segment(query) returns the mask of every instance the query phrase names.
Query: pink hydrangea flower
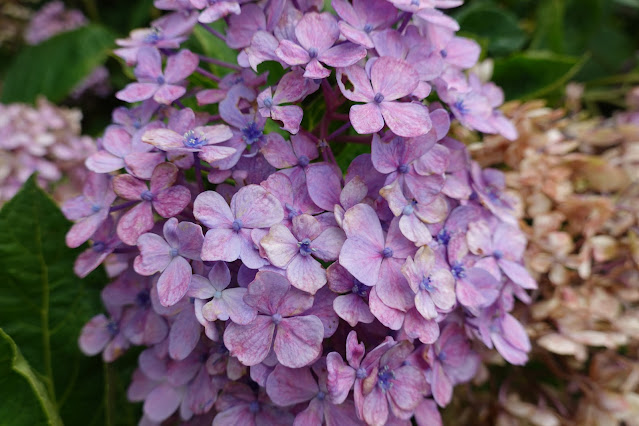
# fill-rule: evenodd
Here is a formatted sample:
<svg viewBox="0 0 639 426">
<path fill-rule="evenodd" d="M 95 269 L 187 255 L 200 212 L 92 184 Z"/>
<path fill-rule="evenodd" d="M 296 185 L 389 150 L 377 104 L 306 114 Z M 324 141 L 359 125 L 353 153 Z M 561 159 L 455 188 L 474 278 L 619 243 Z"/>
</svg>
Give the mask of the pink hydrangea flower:
<svg viewBox="0 0 639 426">
<path fill-rule="evenodd" d="M 280 274 L 268 271 L 258 272 L 255 279 L 248 287 L 248 291 L 244 299 L 247 304 L 257 309 L 258 314 L 254 321 L 246 325 L 229 324 L 224 334 L 224 343 L 233 356 L 237 357 L 243 364 L 251 366 L 262 362 L 273 349 L 278 361 L 283 365 L 292 368 L 299 368 L 310 364 L 320 356 L 324 331 L 323 323 L 314 315 L 299 315 L 313 305 L 313 297 L 290 286 L 289 282 Z"/>
</svg>

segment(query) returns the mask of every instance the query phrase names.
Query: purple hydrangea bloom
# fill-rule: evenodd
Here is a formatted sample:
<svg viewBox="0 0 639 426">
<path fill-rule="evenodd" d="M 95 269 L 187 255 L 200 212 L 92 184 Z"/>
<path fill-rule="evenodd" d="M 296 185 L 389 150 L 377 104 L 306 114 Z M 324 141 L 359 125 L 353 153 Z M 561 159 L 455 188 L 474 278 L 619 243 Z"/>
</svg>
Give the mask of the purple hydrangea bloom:
<svg viewBox="0 0 639 426">
<path fill-rule="evenodd" d="M 160 54 L 156 48 L 144 47 L 139 50 L 138 57 L 138 63 L 135 72 L 139 82 L 130 84 L 116 94 L 117 98 L 127 102 L 136 102 L 152 98 L 159 103 L 168 105 L 185 94 L 186 89 L 181 83 L 196 70 L 199 61 L 198 56 L 187 50 L 183 50 L 168 59 L 164 73 L 162 71 L 162 62 Z"/>
<path fill-rule="evenodd" d="M 284 218 L 284 212 L 278 200 L 263 188 L 256 185 L 250 185 L 241 189 L 232 198 L 230 207 L 221 195 L 212 191 L 204 192 L 197 197 L 194 204 L 194 216 L 209 229 L 206 234 L 202 251 L 202 260 L 209 261 L 216 261 L 221 260 L 229 262 L 239 259 L 250 268 L 256 269 L 267 264 L 259 255 L 251 236 L 251 231 L 255 229 L 267 228 L 276 224 Z"/>
<path fill-rule="evenodd" d="M 137 243 L 141 253 L 135 260 L 135 271 L 142 275 L 152 275 L 157 272 L 161 272 L 157 285 L 160 302 L 165 306 L 171 306 L 178 302 L 187 292 L 191 281 L 192 269 L 188 259 L 199 260 L 203 241 L 202 229 L 198 225 L 188 222 L 178 223 L 177 219 L 171 218 L 165 223 L 163 231 L 165 238 L 153 233 L 146 233 L 139 237 Z"/>
<path fill-rule="evenodd" d="M 258 310 L 257 318 L 247 325 L 231 323 L 224 332 L 224 343 L 233 356 L 237 357 L 243 364 L 251 366 L 262 362 L 273 349 L 278 361 L 283 365 L 294 369 L 311 364 L 321 353 L 321 345 L 324 334 L 324 327 L 320 319 L 312 315 L 299 315 L 313 305 L 313 297 L 290 286 L 289 282 L 280 274 L 268 271 L 258 272 L 255 279 L 249 286 L 243 301 Z"/>
</svg>

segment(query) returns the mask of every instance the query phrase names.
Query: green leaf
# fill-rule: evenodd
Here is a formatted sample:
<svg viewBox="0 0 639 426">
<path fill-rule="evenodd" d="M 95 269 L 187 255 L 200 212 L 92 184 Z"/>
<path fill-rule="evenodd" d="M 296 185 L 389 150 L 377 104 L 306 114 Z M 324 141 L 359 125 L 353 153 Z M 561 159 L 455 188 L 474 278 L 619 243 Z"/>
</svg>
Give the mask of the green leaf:
<svg viewBox="0 0 639 426">
<path fill-rule="evenodd" d="M 17 102 L 33 102 L 38 95 L 44 95 L 53 103 L 61 101 L 85 78 L 99 65 L 105 61 L 112 46 L 114 37 L 109 31 L 98 25 L 89 25 L 79 29 L 58 35 L 38 45 L 24 48 L 12 63 L 7 71 L 0 100 L 4 103 Z"/>
<path fill-rule="evenodd" d="M 88 358 L 79 351 L 77 342 L 80 330 L 87 320 L 101 311 L 98 292 L 107 280 L 101 269 L 83 280 L 78 279 L 71 270 L 79 251 L 66 248 L 64 238 L 69 224 L 52 200 L 37 185 L 33 175 L 18 193 L 0 210 L 0 228 L 2 232 L 0 243 L 0 269 L 4 275 L 0 283 L 0 327 L 12 338 L 36 377 L 42 381 L 49 399 L 66 425 L 90 425 L 105 424 L 105 388 L 103 367 L 100 357 Z"/>
<path fill-rule="evenodd" d="M 506 55 L 520 49 L 525 43 L 527 39 L 527 35 L 519 25 L 516 15 L 509 12 L 490 3 L 480 2 L 476 5 L 472 5 L 461 11 L 456 16 L 459 23 L 465 34 L 471 34 L 474 38 L 485 40 L 487 49 L 489 54 L 499 56 Z"/>
<path fill-rule="evenodd" d="M 270 86 L 275 86 L 280 80 L 286 72 L 280 63 L 275 61 L 265 61 L 257 66 L 258 74 L 263 74 L 264 72 L 268 72 L 267 83 Z"/>
<path fill-rule="evenodd" d="M 496 60 L 493 81 L 503 88 L 507 100 L 516 99 L 530 99 L 542 96 L 561 88 L 567 81 L 579 71 L 589 56 L 587 55 L 581 58 L 562 56 L 547 52 L 525 52 L 527 53 L 516 54 L 508 58 Z"/>
<path fill-rule="evenodd" d="M 43 424 L 62 425 L 62 422 L 53 403 L 50 399 L 45 386 L 32 369 L 20 352 L 13 339 L 0 328 L 0 397 L 3 402 L 0 406 L 0 425 L 29 426 Z"/>
<path fill-rule="evenodd" d="M 201 47 L 201 50 L 206 56 L 227 62 L 232 64 L 236 64 L 238 52 L 228 47 L 224 41 L 209 32 L 201 25 L 196 25 L 193 32 L 193 35 Z M 219 76 L 223 76 L 232 72 L 233 70 L 220 66 L 212 64 L 207 64 L 214 74 Z M 226 25 L 223 19 L 208 25 L 213 29 L 221 33 L 226 33 Z"/>
</svg>

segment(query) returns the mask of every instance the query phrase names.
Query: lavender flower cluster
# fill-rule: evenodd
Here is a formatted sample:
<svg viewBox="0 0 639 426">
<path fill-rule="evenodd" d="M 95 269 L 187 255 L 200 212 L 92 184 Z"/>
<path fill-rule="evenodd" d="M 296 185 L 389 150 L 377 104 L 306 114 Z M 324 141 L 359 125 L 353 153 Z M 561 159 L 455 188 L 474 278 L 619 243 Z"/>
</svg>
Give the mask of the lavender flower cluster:
<svg viewBox="0 0 639 426">
<path fill-rule="evenodd" d="M 145 346 L 128 392 L 130 401 L 144 401 L 142 424 L 159 424 L 171 418 L 222 425 L 410 425 L 413 417 L 419 426 L 442 423 L 437 409 L 449 403 L 454 385 L 472 379 L 480 363 L 472 344 L 494 347 L 511 364 L 524 364 L 531 346 L 523 328 L 510 313 L 516 297 L 528 302 L 527 290 L 537 286 L 521 264 L 526 240 L 518 227 L 502 173 L 471 162 L 464 145 L 446 136 L 453 117 L 469 128 L 514 138 L 516 131 L 496 108 L 504 99 L 500 89 L 464 72 L 476 63 L 480 49 L 475 42 L 455 35 L 459 24 L 438 9 L 459 6 L 460 0 L 332 0 L 333 15 L 317 0 L 224 1 L 220 0 L 155 0 L 156 7 L 173 11 L 119 43 L 118 55 L 135 67 L 136 80 L 116 96 L 137 106 L 117 109 L 96 153 L 85 162 L 92 173 L 81 196 L 62 206 L 67 217 L 75 222 L 67 236 L 67 244 L 76 248 L 91 239 L 91 247 L 78 257 L 74 270 L 82 277 L 103 263 L 114 280 L 101 293 L 108 314 L 95 316 L 82 330 L 79 342 L 83 351 L 111 363 L 133 345 Z M 236 64 L 180 48 L 197 24 L 238 52 Z M 350 142 L 369 144 L 372 153 L 355 157 L 343 176 L 332 150 Z M 272 88 L 257 67 L 263 62 L 278 62 L 287 71 Z M 324 116 L 314 129 L 301 125 L 312 101 L 325 104 Z M 434 88 L 442 104 L 424 102 Z M 229 70 L 216 76 L 206 64 Z M 207 24 L 223 20 L 223 32 Z"/>
<path fill-rule="evenodd" d="M 95 142 L 91 137 L 81 135 L 81 123 L 82 115 L 79 110 L 58 107 L 39 97 L 35 107 L 26 104 L 16 103 L 4 105 L 0 103 L 0 206 L 13 197 L 30 175 L 36 172 L 39 185 L 53 195 L 59 203 L 78 195 L 81 191 L 85 177 L 88 173 L 84 166 L 85 159 L 96 151 Z"/>
</svg>

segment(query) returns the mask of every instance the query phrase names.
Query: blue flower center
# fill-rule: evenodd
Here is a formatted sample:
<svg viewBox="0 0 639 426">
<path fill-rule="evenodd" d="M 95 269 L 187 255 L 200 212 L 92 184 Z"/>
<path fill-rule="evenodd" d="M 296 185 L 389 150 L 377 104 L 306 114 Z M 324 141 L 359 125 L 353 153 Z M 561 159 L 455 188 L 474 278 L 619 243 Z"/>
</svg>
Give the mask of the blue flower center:
<svg viewBox="0 0 639 426">
<path fill-rule="evenodd" d="M 416 202 L 418 201 L 414 200 L 407 205 L 403 208 L 402 213 L 404 215 L 408 216 L 412 214 L 413 214 L 415 205 L 418 203 Z"/>
<path fill-rule="evenodd" d="M 188 130 L 183 136 L 183 143 L 185 147 L 192 148 L 199 148 L 207 143 L 207 139 L 202 135 L 196 135 L 194 130 Z"/>
<path fill-rule="evenodd" d="M 443 48 L 440 52 L 440 55 L 444 58 L 446 58 L 448 55 L 447 51 L 444 49 Z"/>
<path fill-rule="evenodd" d="M 99 253 L 104 252 L 106 248 L 106 244 L 104 242 L 100 241 L 95 241 L 94 243 L 93 241 L 92 249 L 94 252 Z"/>
<path fill-rule="evenodd" d="M 423 278 L 419 285 L 420 290 L 428 291 L 429 293 L 434 291 L 436 289 L 435 288 L 432 284 L 432 280 L 430 276 Z"/>
<path fill-rule="evenodd" d="M 366 378 L 367 377 L 367 373 L 365 369 L 362 367 L 361 367 L 357 369 L 356 374 L 356 378 L 362 380 Z"/>
<path fill-rule="evenodd" d="M 111 320 L 110 320 L 107 325 L 106 327 L 108 332 L 113 336 L 117 335 L 119 331 L 119 327 L 117 323 L 115 321 Z"/>
<path fill-rule="evenodd" d="M 161 40 L 162 38 L 161 29 L 152 26 L 150 34 L 149 32 L 144 39 L 144 43 L 149 44 L 154 44 Z"/>
<path fill-rule="evenodd" d="M 272 315 L 272 320 L 275 325 L 278 325 L 282 320 L 282 315 L 278 313 L 276 313 Z"/>
<path fill-rule="evenodd" d="M 142 126 L 142 121 L 138 118 L 136 118 L 133 123 L 133 126 L 134 128 L 139 130 Z"/>
<path fill-rule="evenodd" d="M 241 220 L 239 219 L 235 219 L 232 224 L 232 228 L 235 232 L 239 232 L 242 228 L 243 224 Z"/>
<path fill-rule="evenodd" d="M 288 211 L 288 219 L 291 220 L 295 217 L 303 213 L 299 210 L 295 209 L 296 208 L 288 203 L 285 203 L 285 207 Z"/>
<path fill-rule="evenodd" d="M 363 28 L 363 31 L 368 34 L 369 33 L 373 30 L 373 26 L 371 24 L 367 23 Z"/>
<path fill-rule="evenodd" d="M 140 307 L 146 307 L 150 305 L 150 295 L 148 290 L 142 290 L 136 295 L 135 300 L 136 305 Z"/>
<path fill-rule="evenodd" d="M 368 295 L 369 287 L 362 283 L 358 280 L 354 278 L 354 283 L 352 289 L 352 293 L 364 298 Z"/>
<path fill-rule="evenodd" d="M 147 201 L 153 201 L 154 197 L 152 192 L 150 190 L 146 190 L 142 192 L 140 196 L 142 200 Z"/>
<path fill-rule="evenodd" d="M 307 156 L 301 155 L 303 156 L 298 157 L 298 165 L 302 167 L 306 167 L 310 162 L 309 158 Z"/>
<path fill-rule="evenodd" d="M 385 247 L 382 252 L 381 254 L 382 254 L 384 258 L 389 258 L 393 256 L 393 252 L 392 248 L 388 247 Z"/>
<path fill-rule="evenodd" d="M 446 361 L 447 357 L 446 353 L 442 351 L 437 356 L 438 360 L 442 362 Z"/>
<path fill-rule="evenodd" d="M 380 93 L 378 92 L 374 97 L 374 102 L 379 104 L 380 103 L 384 100 L 384 96 Z"/>
<path fill-rule="evenodd" d="M 273 106 L 273 102 L 272 98 L 266 98 L 264 101 L 264 106 L 268 108 L 271 108 Z"/>
<path fill-rule="evenodd" d="M 176 248 L 171 248 L 169 252 L 169 253 L 172 258 L 177 256 L 178 254 L 178 249 Z"/>
<path fill-rule="evenodd" d="M 252 414 L 255 414 L 259 412 L 260 410 L 260 405 L 258 401 L 252 401 L 249 405 L 249 409 Z"/>
<path fill-rule="evenodd" d="M 163 76 L 158 76 L 156 79 L 157 84 L 161 85 L 165 84 L 165 80 Z"/>
<path fill-rule="evenodd" d="M 316 58 L 318 55 L 318 49 L 313 47 L 308 50 L 309 57 L 312 59 Z"/>
<path fill-rule="evenodd" d="M 251 145 L 261 139 L 263 135 L 263 131 L 259 128 L 255 122 L 250 122 L 246 127 L 242 129 L 243 138 L 247 145 Z"/>
<path fill-rule="evenodd" d="M 401 173 L 404 174 L 408 173 L 410 169 L 409 165 L 405 164 L 401 164 L 398 168 L 397 170 Z"/>
<path fill-rule="evenodd" d="M 498 260 L 502 258 L 503 256 L 503 252 L 499 250 L 495 250 L 493 253 L 493 256 Z"/>
<path fill-rule="evenodd" d="M 445 229 L 442 229 L 437 235 L 437 239 L 441 244 L 446 245 L 450 242 L 451 236 Z"/>
<path fill-rule="evenodd" d="M 321 401 L 323 401 L 325 399 L 326 395 L 323 391 L 321 391 L 315 396 Z"/>
<path fill-rule="evenodd" d="M 94 213 L 96 213 L 100 211 L 101 210 L 101 206 L 97 204 L 93 204 L 91 207 L 91 211 Z"/>
<path fill-rule="evenodd" d="M 393 385 L 392 381 L 395 377 L 393 372 L 389 368 L 388 366 L 384 366 L 378 373 L 378 385 L 384 392 L 389 390 Z"/>
<path fill-rule="evenodd" d="M 469 110 L 464 103 L 465 102 L 461 99 L 456 102 L 455 102 L 454 106 L 462 116 L 468 114 Z"/>
<path fill-rule="evenodd" d="M 461 263 L 457 262 L 455 262 L 451 269 L 453 276 L 457 279 L 465 278 L 466 276 L 466 272 L 464 267 Z"/>
<path fill-rule="evenodd" d="M 304 238 L 302 241 L 298 242 L 299 250 L 301 255 L 304 256 L 308 256 L 314 251 L 311 247 L 311 240 L 308 238 Z"/>
<path fill-rule="evenodd" d="M 219 291 L 219 290 L 215 292 L 213 297 L 216 299 L 220 299 L 222 296 L 222 291 Z"/>
</svg>

